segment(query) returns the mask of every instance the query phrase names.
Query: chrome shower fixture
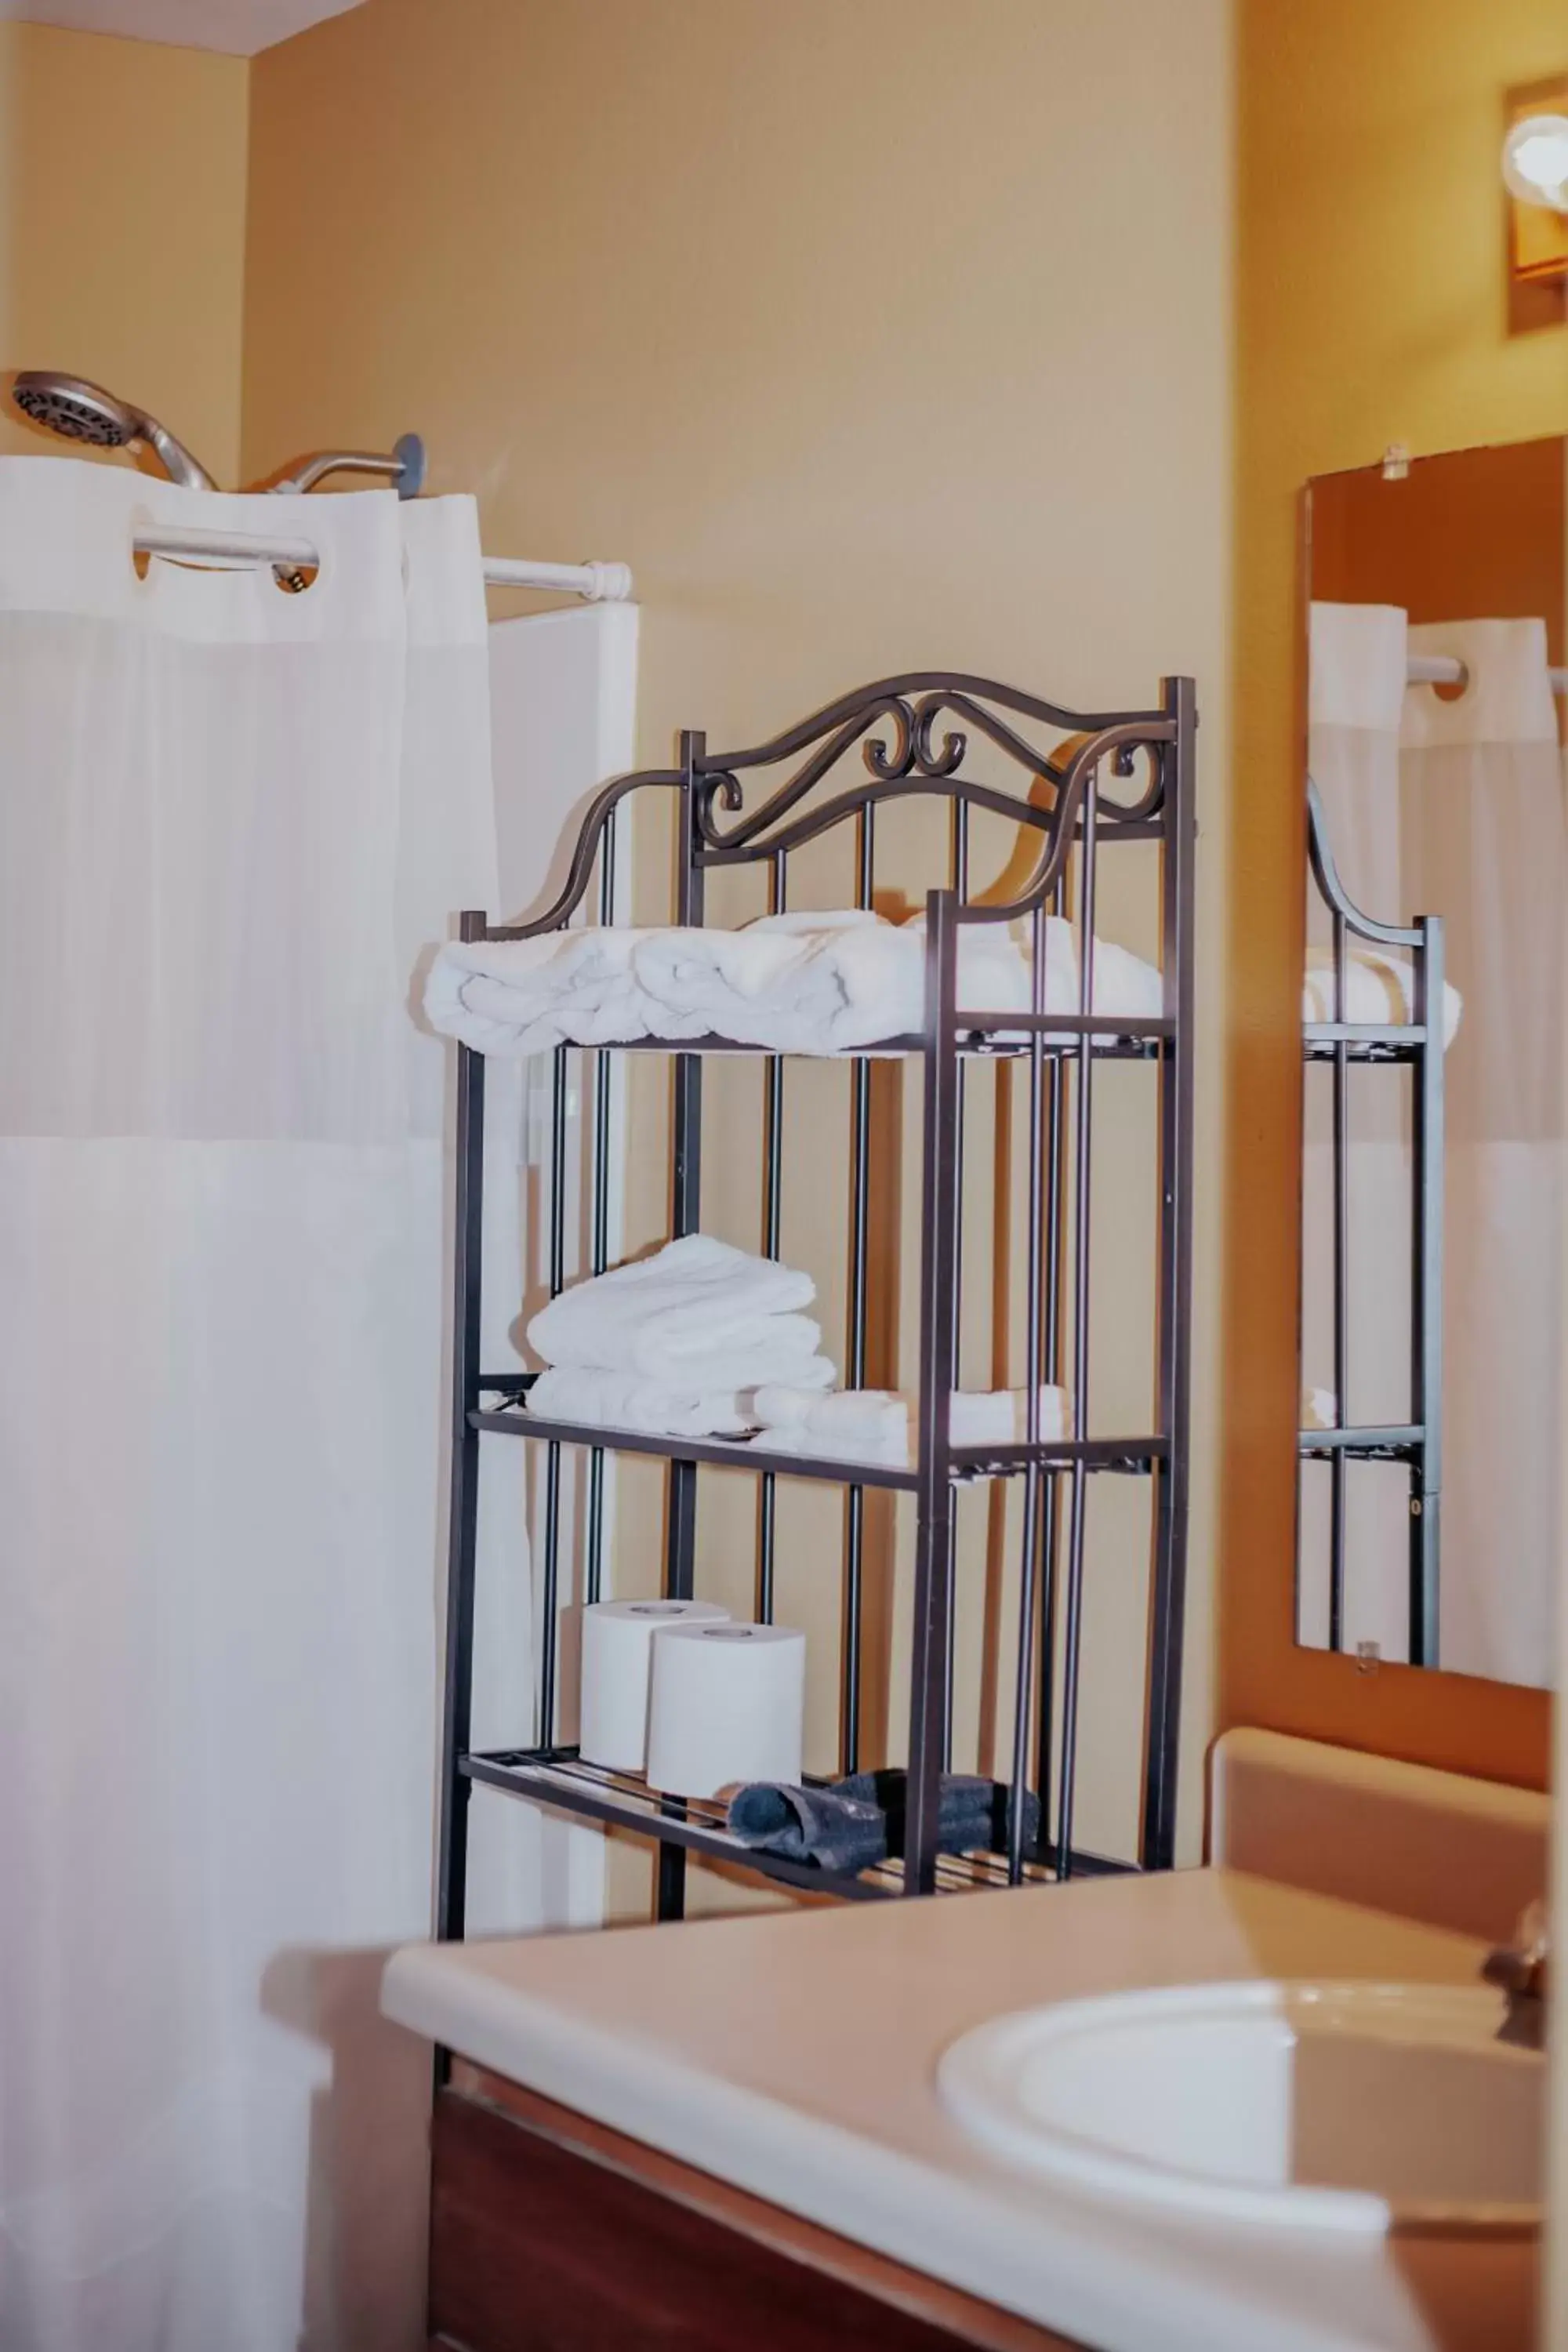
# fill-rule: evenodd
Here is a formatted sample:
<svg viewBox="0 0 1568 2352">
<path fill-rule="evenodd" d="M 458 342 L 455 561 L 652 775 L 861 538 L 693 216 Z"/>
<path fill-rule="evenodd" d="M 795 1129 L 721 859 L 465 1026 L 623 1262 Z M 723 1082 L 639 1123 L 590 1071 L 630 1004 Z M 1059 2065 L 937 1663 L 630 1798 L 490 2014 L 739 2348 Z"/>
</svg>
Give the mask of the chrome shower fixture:
<svg viewBox="0 0 1568 2352">
<path fill-rule="evenodd" d="M 337 472 L 373 474 L 390 478 L 400 500 L 416 498 L 423 487 L 426 469 L 426 454 L 422 438 L 416 433 L 400 436 L 390 455 L 353 450 L 316 452 L 297 460 L 287 474 L 266 486 L 272 492 L 307 493 L 329 475 Z"/>
<path fill-rule="evenodd" d="M 36 425 L 64 438 L 96 446 L 117 448 L 139 444 L 152 450 L 168 478 L 185 488 L 214 490 L 217 484 L 184 445 L 157 420 L 92 383 L 58 371 L 18 372 L 11 384 L 12 404 Z M 331 473 L 347 472 L 379 475 L 391 480 L 400 499 L 414 499 L 423 487 L 426 469 L 426 446 L 417 434 L 402 435 L 390 454 L 352 450 L 315 452 L 299 459 L 285 475 L 265 486 L 270 493 L 307 492 Z"/>
<path fill-rule="evenodd" d="M 137 443 L 150 449 L 170 480 L 187 488 L 208 490 L 216 487 L 212 478 L 177 437 L 157 420 L 89 381 L 53 371 L 22 371 L 14 378 L 10 395 L 16 407 L 40 427 L 67 439 L 102 447 L 124 447 Z"/>
</svg>

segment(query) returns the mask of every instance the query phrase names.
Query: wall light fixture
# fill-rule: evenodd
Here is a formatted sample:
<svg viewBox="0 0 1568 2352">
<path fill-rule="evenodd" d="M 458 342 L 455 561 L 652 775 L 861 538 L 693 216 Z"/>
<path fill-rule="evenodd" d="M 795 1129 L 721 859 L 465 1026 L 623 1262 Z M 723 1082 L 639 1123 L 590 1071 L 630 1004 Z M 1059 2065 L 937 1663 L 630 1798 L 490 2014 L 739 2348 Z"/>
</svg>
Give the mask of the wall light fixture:
<svg viewBox="0 0 1568 2352">
<path fill-rule="evenodd" d="M 1522 204 L 1568 214 L 1568 114 L 1537 113 L 1524 116 L 1510 125 L 1504 142 L 1502 163 L 1504 180 L 1511 194 Z"/>
<path fill-rule="evenodd" d="M 1568 75 L 1518 87 L 1505 93 L 1501 173 L 1506 191 L 1509 330 L 1513 333 L 1562 325 L 1568 315 Z"/>
</svg>

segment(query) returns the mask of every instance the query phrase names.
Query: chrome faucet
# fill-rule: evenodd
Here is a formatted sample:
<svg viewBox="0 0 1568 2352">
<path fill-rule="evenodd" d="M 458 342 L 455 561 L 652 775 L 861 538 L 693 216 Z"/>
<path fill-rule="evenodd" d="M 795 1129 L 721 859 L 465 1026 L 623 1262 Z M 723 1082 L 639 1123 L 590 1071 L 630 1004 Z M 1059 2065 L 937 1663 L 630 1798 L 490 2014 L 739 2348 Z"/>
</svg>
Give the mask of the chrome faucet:
<svg viewBox="0 0 1568 2352">
<path fill-rule="evenodd" d="M 1500 2038 L 1538 2048 L 1542 2045 L 1550 1970 L 1549 1915 L 1544 1900 L 1538 1898 L 1528 1906 L 1516 1927 L 1512 1945 L 1496 1948 L 1489 1955 L 1481 1970 L 1487 1981 L 1501 1988 L 1508 1995 L 1508 2011 Z"/>
</svg>

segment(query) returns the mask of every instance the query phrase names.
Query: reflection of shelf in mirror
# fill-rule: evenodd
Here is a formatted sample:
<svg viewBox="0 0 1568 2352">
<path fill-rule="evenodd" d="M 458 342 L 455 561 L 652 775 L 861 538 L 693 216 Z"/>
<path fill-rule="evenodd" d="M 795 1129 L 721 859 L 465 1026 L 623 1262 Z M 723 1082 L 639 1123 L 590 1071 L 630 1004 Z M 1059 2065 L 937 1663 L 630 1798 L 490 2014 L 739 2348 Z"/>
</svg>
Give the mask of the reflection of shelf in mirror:
<svg viewBox="0 0 1568 2352">
<path fill-rule="evenodd" d="M 1298 1436 L 1299 1454 L 1304 1458 L 1339 1454 L 1361 1460 L 1410 1460 L 1424 1447 L 1426 1433 L 1421 1426 L 1407 1423 L 1352 1426 L 1323 1430 L 1302 1430 Z"/>
<path fill-rule="evenodd" d="M 1387 1064 L 1415 1059 L 1427 1039 L 1425 1024 L 1376 1024 L 1330 1022 L 1303 1024 L 1303 1047 L 1308 1058 L 1331 1063 L 1340 1044 L 1344 1044 L 1349 1061 Z"/>
</svg>

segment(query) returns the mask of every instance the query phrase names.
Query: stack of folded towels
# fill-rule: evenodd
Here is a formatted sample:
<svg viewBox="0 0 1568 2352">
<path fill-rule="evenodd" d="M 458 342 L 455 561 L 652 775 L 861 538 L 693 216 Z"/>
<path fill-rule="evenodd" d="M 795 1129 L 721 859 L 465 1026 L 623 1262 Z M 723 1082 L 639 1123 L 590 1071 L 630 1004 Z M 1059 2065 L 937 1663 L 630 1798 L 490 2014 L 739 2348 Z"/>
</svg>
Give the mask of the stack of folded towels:
<svg viewBox="0 0 1568 2352">
<path fill-rule="evenodd" d="M 773 915 L 738 929 L 568 929 L 525 940 L 448 943 L 434 958 L 424 1004 L 434 1028 L 487 1054 L 524 1058 L 566 1044 L 598 1045 L 652 1038 L 675 1042 L 710 1035 L 739 1045 L 808 1055 L 859 1051 L 920 1030 L 925 1015 L 925 918 L 896 925 L 868 909 Z M 977 1014 L 1031 1009 L 1033 922 L 962 924 L 957 949 L 957 1003 Z M 1161 973 L 1126 950 L 1095 940 L 1093 1011 L 1134 1021 L 1158 1017 L 1164 1008 Z M 1047 918 L 1045 1010 L 1076 1014 L 1080 995 L 1077 934 L 1066 919 Z"/>
<path fill-rule="evenodd" d="M 564 1291 L 531 1318 L 526 1336 L 546 1366 L 527 1392 L 528 1409 L 549 1419 L 685 1438 L 748 1436 L 768 1452 L 907 1468 L 916 1453 L 912 1401 L 893 1391 L 834 1390 L 835 1365 L 820 1352 L 820 1324 L 806 1312 L 816 1296 L 810 1275 L 696 1234 Z M 957 1447 L 1022 1444 L 1028 1435 L 1026 1391 L 952 1392 L 949 1443 Z M 1038 1391 L 1038 1436 L 1049 1444 L 1071 1434 L 1066 1392 L 1048 1385 Z"/>
<path fill-rule="evenodd" d="M 531 1318 L 527 1338 L 547 1366 L 527 1394 L 530 1409 L 550 1418 L 684 1437 L 743 1434 L 756 1426 L 752 1393 L 770 1383 L 783 1384 L 795 1395 L 814 1395 L 832 1386 L 836 1367 L 819 1352 L 820 1327 L 806 1312 L 816 1295 L 811 1276 L 770 1259 L 754 1256 L 708 1235 L 693 1234 L 565 1291 Z"/>
<path fill-rule="evenodd" d="M 915 1455 L 911 1398 L 895 1392 L 871 1390 L 820 1393 L 786 1384 L 760 1386 L 751 1402 L 761 1444 L 770 1450 L 845 1461 L 863 1461 L 896 1467 L 909 1467 Z M 955 1447 L 1020 1444 L 1028 1437 L 1026 1390 L 952 1392 L 950 1407 L 949 1441 Z M 1047 1385 L 1039 1391 L 1038 1438 L 1056 1443 L 1070 1434 L 1066 1391 Z"/>
</svg>

